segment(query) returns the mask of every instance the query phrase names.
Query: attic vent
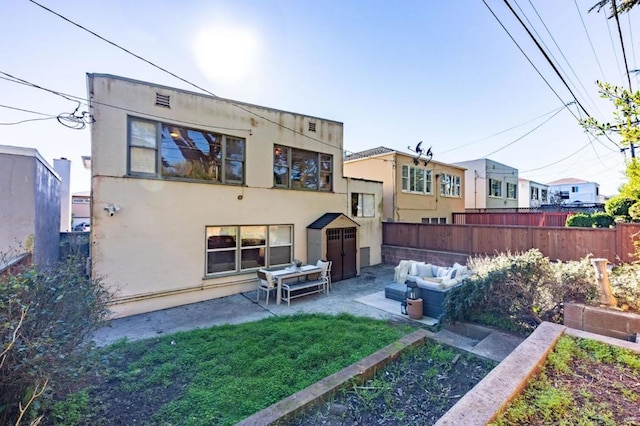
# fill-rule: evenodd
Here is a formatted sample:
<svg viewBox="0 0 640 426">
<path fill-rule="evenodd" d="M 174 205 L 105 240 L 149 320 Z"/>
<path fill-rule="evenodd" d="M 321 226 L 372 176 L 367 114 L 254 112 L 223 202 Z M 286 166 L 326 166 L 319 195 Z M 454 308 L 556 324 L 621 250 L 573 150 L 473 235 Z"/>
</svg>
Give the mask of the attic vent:
<svg viewBox="0 0 640 426">
<path fill-rule="evenodd" d="M 170 108 L 170 96 L 168 95 L 164 95 L 157 93 L 156 94 L 156 98 L 155 105 L 163 107 Z"/>
<path fill-rule="evenodd" d="M 309 131 L 314 132 L 316 132 L 316 123 L 314 122 L 309 122 Z"/>
</svg>

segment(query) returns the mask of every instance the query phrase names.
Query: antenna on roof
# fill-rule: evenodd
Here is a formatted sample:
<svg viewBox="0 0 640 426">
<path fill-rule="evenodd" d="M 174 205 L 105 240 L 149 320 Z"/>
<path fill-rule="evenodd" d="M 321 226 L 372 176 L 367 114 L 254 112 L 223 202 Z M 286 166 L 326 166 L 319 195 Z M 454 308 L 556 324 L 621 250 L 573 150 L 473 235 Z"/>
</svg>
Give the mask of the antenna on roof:
<svg viewBox="0 0 640 426">
<path fill-rule="evenodd" d="M 426 150 L 422 149 L 421 145 L 423 144 L 421 140 L 414 149 L 410 145 L 408 148 L 410 151 L 414 152 L 418 155 L 413 159 L 414 165 L 418 165 L 420 161 L 422 156 L 424 155 L 423 163 L 424 163 L 425 168 L 431 160 L 433 156 L 431 146 Z"/>
</svg>

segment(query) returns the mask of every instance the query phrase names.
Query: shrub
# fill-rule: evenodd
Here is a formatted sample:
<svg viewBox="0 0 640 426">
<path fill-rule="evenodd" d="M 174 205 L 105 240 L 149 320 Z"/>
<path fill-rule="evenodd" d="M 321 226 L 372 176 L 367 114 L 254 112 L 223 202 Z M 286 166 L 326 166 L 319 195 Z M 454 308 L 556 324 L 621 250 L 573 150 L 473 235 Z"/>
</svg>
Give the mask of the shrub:
<svg viewBox="0 0 640 426">
<path fill-rule="evenodd" d="M 634 222 L 640 221 L 640 203 L 636 203 L 629 208 L 628 212 L 631 219 L 631 220 L 636 221 Z"/>
<path fill-rule="evenodd" d="M 605 211 L 610 215 L 616 217 L 620 216 L 622 217 L 626 217 L 628 222 L 630 218 L 629 213 L 629 208 L 635 204 L 639 200 L 619 195 L 611 198 L 605 203 Z"/>
<path fill-rule="evenodd" d="M 22 421 L 39 422 L 42 403 L 52 398 L 59 390 L 71 388 L 80 367 L 75 362 L 90 346 L 88 336 L 98 327 L 104 325 L 107 315 L 108 293 L 100 280 L 92 280 L 84 273 L 84 259 L 70 256 L 66 261 L 53 266 L 39 267 L 35 265 L 24 267 L 20 270 L 0 276 L 0 336 L 4 349 L 0 356 L 0 424 L 18 424 Z"/>
<path fill-rule="evenodd" d="M 503 253 L 493 257 L 476 257 L 469 260 L 467 265 L 475 273 L 460 286 L 451 290 L 445 300 L 445 321 L 474 320 L 513 331 L 530 332 L 542 321 L 562 322 L 562 309 L 564 301 L 571 301 L 587 303 L 596 299 L 597 293 L 594 269 L 587 258 L 580 261 L 564 262 L 552 262 L 535 248 L 527 252 L 513 255 Z"/>
<path fill-rule="evenodd" d="M 567 219 L 566 224 L 567 227 L 592 227 L 594 223 L 594 219 L 591 215 L 583 213 L 578 213 L 571 216 Z"/>
<path fill-rule="evenodd" d="M 612 292 L 618 303 L 619 307 L 627 308 L 640 313 L 640 264 L 625 264 L 621 266 L 614 267 L 609 276 Z"/>
<path fill-rule="evenodd" d="M 593 222 L 593 226 L 600 228 L 608 228 L 615 225 L 614 217 L 607 213 L 603 212 L 596 212 L 591 215 Z"/>
</svg>

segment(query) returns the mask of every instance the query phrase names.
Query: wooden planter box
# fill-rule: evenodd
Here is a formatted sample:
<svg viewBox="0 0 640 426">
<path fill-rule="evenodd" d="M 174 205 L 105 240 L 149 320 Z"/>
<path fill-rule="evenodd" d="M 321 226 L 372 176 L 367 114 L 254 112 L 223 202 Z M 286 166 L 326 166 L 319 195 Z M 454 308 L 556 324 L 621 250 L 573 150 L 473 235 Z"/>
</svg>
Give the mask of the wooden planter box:
<svg viewBox="0 0 640 426">
<path fill-rule="evenodd" d="M 566 303 L 564 306 L 564 325 L 571 328 L 590 332 L 633 342 L 637 342 L 640 334 L 640 315 L 609 308 L 595 307 L 574 303 Z"/>
</svg>

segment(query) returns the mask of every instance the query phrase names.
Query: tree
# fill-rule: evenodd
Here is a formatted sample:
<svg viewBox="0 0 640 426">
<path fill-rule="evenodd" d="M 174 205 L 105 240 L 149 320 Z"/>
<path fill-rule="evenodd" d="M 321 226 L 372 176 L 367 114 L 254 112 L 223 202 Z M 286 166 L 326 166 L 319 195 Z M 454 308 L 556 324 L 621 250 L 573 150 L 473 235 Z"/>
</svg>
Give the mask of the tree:
<svg viewBox="0 0 640 426">
<path fill-rule="evenodd" d="M 614 0 L 600 0 L 589 9 L 589 12 L 596 10 L 596 12 L 600 12 L 604 8 L 610 5 L 611 13 L 608 18 L 614 17 L 615 13 L 619 14 L 623 13 L 628 12 L 635 6 L 640 5 L 640 0 L 620 0 L 618 3 Z M 616 12 L 613 11 L 615 7 Z"/>
</svg>

